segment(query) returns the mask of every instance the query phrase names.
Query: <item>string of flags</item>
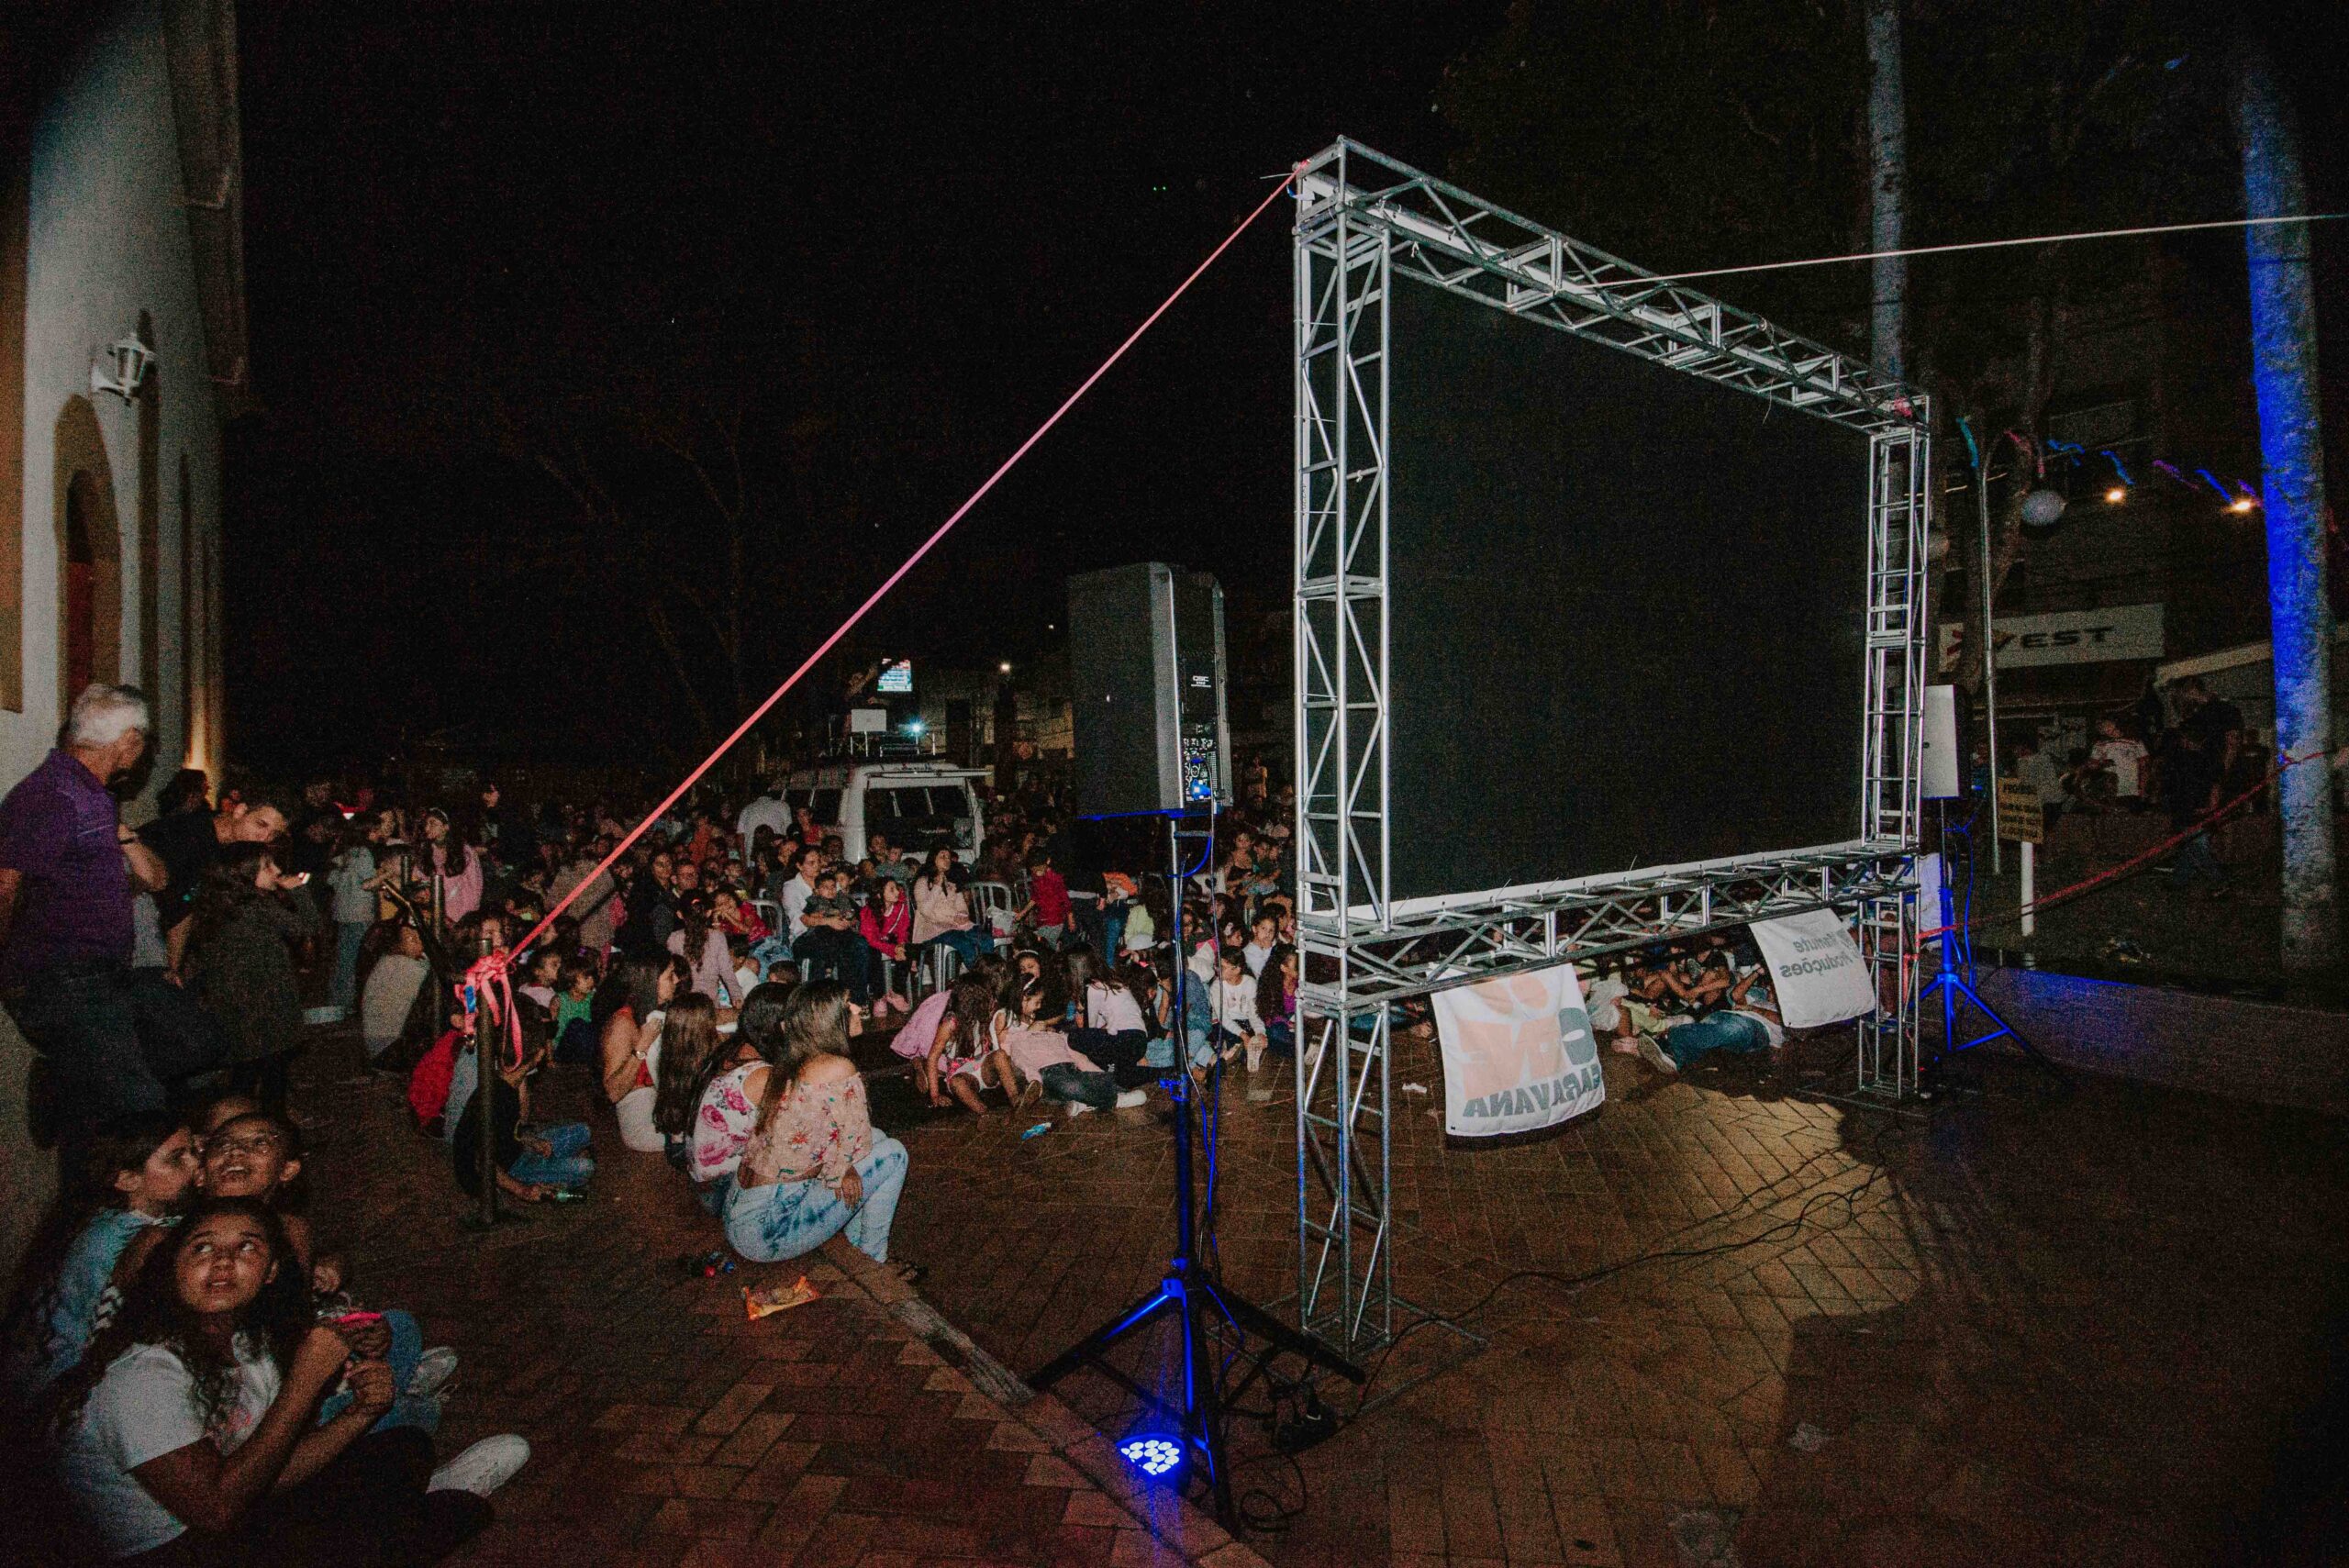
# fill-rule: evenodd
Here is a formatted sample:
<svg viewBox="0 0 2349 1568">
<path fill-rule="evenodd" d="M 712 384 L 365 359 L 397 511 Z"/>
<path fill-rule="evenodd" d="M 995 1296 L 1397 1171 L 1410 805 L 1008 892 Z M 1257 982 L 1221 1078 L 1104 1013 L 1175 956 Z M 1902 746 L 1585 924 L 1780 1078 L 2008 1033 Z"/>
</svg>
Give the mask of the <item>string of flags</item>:
<svg viewBox="0 0 2349 1568">
<path fill-rule="evenodd" d="M 2091 449 L 2051 436 L 2039 443 L 2014 428 L 2002 429 L 1999 440 L 2011 442 L 2040 480 L 2045 479 L 2050 458 L 2062 460 L 2075 470 L 2100 460 L 2110 464 L 2115 484 L 2105 491 L 2106 502 L 2120 505 L 2140 483 L 2118 452 L 2110 448 Z M 2258 509 L 2262 504 L 2259 490 L 2240 477 L 2224 484 L 2208 466 L 2185 467 L 2165 459 L 2153 459 L 2147 465 L 2148 472 L 2189 491 L 2210 490 L 2232 512 L 2242 514 Z M 1961 417 L 1959 426 L 1977 473 L 1984 465 L 1984 455 L 1968 423 Z"/>
</svg>

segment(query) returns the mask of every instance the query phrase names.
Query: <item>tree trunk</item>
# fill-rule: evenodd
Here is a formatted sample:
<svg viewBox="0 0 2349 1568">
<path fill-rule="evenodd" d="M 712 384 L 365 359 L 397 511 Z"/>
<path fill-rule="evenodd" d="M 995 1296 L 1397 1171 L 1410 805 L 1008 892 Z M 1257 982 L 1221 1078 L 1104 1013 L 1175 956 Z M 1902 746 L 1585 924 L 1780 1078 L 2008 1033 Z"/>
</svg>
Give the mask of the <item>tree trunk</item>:
<svg viewBox="0 0 2349 1568">
<path fill-rule="evenodd" d="M 2246 229 L 2254 382 L 2261 437 L 2278 761 L 2322 756 L 2332 747 L 2329 660 L 2333 621 L 2327 595 L 2322 460 L 2316 321 L 2310 265 L 2310 227 L 2299 223 Z M 2308 972 L 2332 966 L 2339 957 L 2331 767 L 2321 761 L 2285 769 L 2279 782 L 2282 847 L 2281 957 L 2287 972 Z M 2234 107 L 2242 150 L 2246 214 L 2253 218 L 2302 214 L 2307 203 L 2296 130 L 2263 44 L 2239 37 L 2233 55 Z"/>
<path fill-rule="evenodd" d="M 1870 70 L 1868 136 L 1871 179 L 1871 249 L 1879 251 L 1898 250 L 1903 244 L 1906 172 L 1905 117 L 1898 0 L 1867 0 L 1865 20 L 1866 50 Z M 1898 378 L 1906 376 L 1905 328 L 1906 258 L 1879 256 L 1873 264 L 1872 359 L 1877 368 Z"/>
</svg>

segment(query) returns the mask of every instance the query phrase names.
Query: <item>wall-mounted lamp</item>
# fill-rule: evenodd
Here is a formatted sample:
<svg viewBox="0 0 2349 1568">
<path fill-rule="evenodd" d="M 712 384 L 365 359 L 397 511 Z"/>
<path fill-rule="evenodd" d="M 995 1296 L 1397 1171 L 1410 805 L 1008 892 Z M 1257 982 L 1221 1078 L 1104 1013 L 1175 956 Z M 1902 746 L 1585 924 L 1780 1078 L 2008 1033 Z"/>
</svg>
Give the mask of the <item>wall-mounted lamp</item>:
<svg viewBox="0 0 2349 1568">
<path fill-rule="evenodd" d="M 154 357 L 153 350 L 133 333 L 125 336 L 94 357 L 89 378 L 92 394 L 113 393 L 128 403 L 136 398 Z"/>
</svg>

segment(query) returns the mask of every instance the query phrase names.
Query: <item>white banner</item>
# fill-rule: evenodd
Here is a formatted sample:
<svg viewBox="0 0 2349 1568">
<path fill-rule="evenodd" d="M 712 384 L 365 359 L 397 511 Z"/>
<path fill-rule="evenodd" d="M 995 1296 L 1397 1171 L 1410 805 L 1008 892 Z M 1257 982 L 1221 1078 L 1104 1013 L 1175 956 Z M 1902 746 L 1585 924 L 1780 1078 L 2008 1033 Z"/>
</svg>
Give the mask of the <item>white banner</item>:
<svg viewBox="0 0 2349 1568">
<path fill-rule="evenodd" d="M 1876 1008 L 1874 982 L 1841 914 L 1833 910 L 1815 910 L 1750 925 L 1751 931 L 1770 972 L 1783 1023 L 1788 1029 L 1809 1029 L 1858 1018 Z"/>
<path fill-rule="evenodd" d="M 2165 651 L 2165 606 L 2159 603 L 1995 618 L 1996 665 L 2000 669 L 2069 663 L 2163 659 Z M 1956 669 L 1965 639 L 1979 622 L 1943 621 L 1937 628 L 1938 667 L 1945 674 Z"/>
<path fill-rule="evenodd" d="M 1572 964 L 1511 975 L 1434 994 L 1433 1004 L 1445 1077 L 1447 1133 L 1457 1136 L 1497 1136 L 1545 1129 L 1598 1107 L 1605 1100 L 1605 1080 L 1578 981 Z"/>
</svg>

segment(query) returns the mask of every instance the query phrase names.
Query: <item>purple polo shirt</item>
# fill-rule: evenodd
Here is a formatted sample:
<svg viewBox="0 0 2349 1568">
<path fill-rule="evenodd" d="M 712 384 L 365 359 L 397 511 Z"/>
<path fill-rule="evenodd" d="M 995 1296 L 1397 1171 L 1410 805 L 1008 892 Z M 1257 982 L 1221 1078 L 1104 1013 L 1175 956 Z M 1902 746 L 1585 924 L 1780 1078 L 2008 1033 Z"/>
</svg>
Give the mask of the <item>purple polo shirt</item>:
<svg viewBox="0 0 2349 1568">
<path fill-rule="evenodd" d="M 17 980 L 55 965 L 78 962 L 128 962 L 133 948 L 132 888 L 118 833 L 117 802 L 88 769 L 63 750 L 56 750 L 0 802 L 0 869 L 15 870 L 23 877 L 6 949 L 0 951 L 0 979 Z"/>
</svg>

